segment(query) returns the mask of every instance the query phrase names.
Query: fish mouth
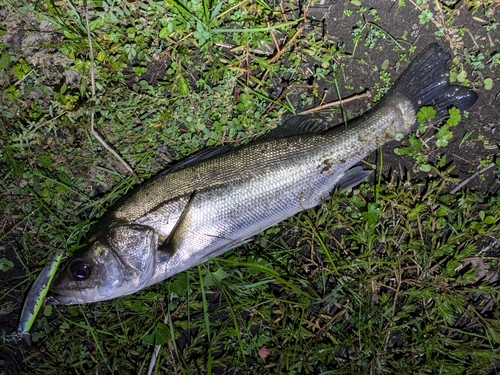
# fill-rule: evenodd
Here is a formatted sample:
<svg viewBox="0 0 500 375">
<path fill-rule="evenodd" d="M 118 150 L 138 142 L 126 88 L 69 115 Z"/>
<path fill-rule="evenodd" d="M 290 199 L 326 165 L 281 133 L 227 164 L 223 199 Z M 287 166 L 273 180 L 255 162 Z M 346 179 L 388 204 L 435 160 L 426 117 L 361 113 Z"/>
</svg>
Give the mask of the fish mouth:
<svg viewBox="0 0 500 375">
<path fill-rule="evenodd" d="M 66 305 L 81 304 L 86 303 L 88 302 L 83 299 L 79 298 L 75 295 L 71 296 L 59 294 L 54 292 L 49 292 L 48 296 L 45 299 L 45 304 L 48 305 Z"/>
<path fill-rule="evenodd" d="M 45 304 L 52 305 L 67 305 L 84 304 L 105 301 L 121 295 L 130 294 L 131 292 L 127 290 L 127 292 L 122 294 L 116 293 L 116 289 L 120 291 L 121 284 L 113 285 L 113 288 L 106 287 L 80 288 L 78 290 L 72 289 L 61 288 L 57 286 L 50 289 L 45 299 Z"/>
<path fill-rule="evenodd" d="M 54 288 L 49 290 L 45 299 L 45 304 L 50 305 L 67 305 L 84 304 L 97 301 L 102 300 L 101 296 L 95 293 L 87 293 L 87 290 L 77 290 L 79 291 L 71 290 L 67 290 L 63 289 L 61 292 L 58 288 Z"/>
</svg>

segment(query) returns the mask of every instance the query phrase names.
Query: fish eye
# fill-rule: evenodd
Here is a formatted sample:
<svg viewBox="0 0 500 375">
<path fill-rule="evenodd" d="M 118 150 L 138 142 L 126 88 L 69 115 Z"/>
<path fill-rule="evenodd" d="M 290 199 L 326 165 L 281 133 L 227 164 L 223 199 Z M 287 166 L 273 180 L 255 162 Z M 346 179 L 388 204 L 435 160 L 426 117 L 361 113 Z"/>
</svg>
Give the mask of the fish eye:
<svg viewBox="0 0 500 375">
<path fill-rule="evenodd" d="M 75 280 L 80 281 L 81 281 L 85 280 L 89 278 L 91 273 L 91 269 L 90 265 L 86 262 L 80 259 L 75 259 L 70 265 L 70 270 L 71 274 Z"/>
</svg>

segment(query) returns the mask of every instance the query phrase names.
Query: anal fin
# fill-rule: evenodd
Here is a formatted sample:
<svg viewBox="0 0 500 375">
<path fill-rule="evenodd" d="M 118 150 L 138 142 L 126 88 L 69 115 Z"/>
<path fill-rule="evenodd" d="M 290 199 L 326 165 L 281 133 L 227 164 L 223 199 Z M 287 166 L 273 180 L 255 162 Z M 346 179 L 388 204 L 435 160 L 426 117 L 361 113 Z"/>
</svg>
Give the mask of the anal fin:
<svg viewBox="0 0 500 375">
<path fill-rule="evenodd" d="M 357 166 L 345 172 L 343 176 L 339 180 L 336 185 L 343 193 L 351 188 L 356 186 L 361 183 L 369 177 L 373 171 L 369 170 L 364 170 L 361 166 Z"/>
</svg>

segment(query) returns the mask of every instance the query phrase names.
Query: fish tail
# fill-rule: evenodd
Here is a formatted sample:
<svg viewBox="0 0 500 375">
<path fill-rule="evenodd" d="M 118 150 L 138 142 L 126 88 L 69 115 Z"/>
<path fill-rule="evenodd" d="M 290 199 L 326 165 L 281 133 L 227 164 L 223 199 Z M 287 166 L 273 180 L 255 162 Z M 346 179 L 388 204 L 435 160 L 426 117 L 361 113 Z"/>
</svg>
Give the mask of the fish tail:
<svg viewBox="0 0 500 375">
<path fill-rule="evenodd" d="M 472 90 L 468 88 L 449 84 L 449 72 L 447 67 L 447 63 L 450 58 L 450 54 L 444 50 L 436 43 L 432 43 L 412 61 L 408 67 L 398 79 L 392 89 L 392 93 L 399 93 L 411 101 L 416 111 L 422 106 L 431 105 L 436 109 L 436 119 L 440 119 L 447 116 L 449 107 L 454 106 L 462 111 L 471 107 L 477 101 L 477 94 Z"/>
</svg>

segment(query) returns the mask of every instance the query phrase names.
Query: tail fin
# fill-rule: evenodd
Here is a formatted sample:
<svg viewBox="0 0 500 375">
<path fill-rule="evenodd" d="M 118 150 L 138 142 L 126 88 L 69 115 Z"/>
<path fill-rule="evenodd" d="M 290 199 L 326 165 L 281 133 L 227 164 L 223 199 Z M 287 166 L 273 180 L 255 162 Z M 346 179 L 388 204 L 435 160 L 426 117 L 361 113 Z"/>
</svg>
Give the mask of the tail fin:
<svg viewBox="0 0 500 375">
<path fill-rule="evenodd" d="M 436 42 L 430 45 L 415 58 L 408 67 L 397 80 L 392 90 L 394 92 L 400 93 L 412 102 L 416 110 L 422 106 L 431 105 L 436 109 L 436 120 L 445 117 L 448 113 L 448 107 L 454 106 L 461 110 L 465 110 L 472 106 L 477 100 L 477 94 L 469 88 L 462 87 L 449 84 L 447 62 L 450 58 L 450 54 L 442 49 Z"/>
</svg>

